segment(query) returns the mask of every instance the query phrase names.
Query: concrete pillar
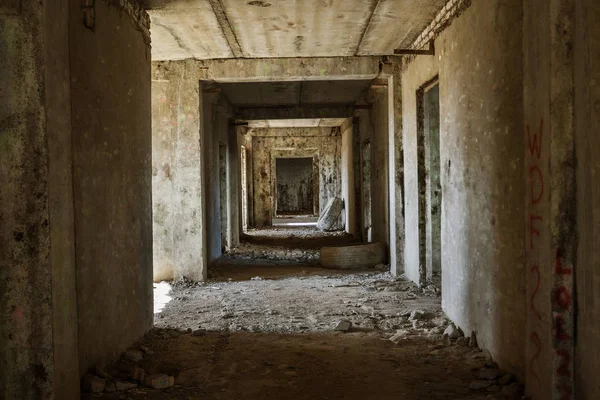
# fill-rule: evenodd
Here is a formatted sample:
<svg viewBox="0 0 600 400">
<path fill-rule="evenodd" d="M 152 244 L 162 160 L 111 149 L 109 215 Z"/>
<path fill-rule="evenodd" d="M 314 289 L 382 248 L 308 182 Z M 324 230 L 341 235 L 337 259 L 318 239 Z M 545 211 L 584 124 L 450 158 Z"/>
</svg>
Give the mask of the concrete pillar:
<svg viewBox="0 0 600 400">
<path fill-rule="evenodd" d="M 390 183 L 390 265 L 391 272 L 395 277 L 404 273 L 404 244 L 405 236 L 404 213 L 404 162 L 403 139 L 402 131 L 403 127 L 402 116 L 402 81 L 401 77 L 402 71 L 400 62 L 393 63 L 393 74 L 390 80 L 391 101 L 393 105 L 393 126 L 390 130 L 389 175 Z"/>
<path fill-rule="evenodd" d="M 207 278 L 207 262 L 206 245 L 204 167 L 203 163 L 204 133 L 205 129 L 201 113 L 203 109 L 198 70 L 191 62 L 156 64 L 153 69 L 152 95 L 153 107 L 153 199 L 154 221 L 154 280 L 173 279 L 184 277 L 194 280 L 202 280 Z"/>
<path fill-rule="evenodd" d="M 70 92 L 67 1 L 59 1 L 51 7 L 29 0 L 18 2 L 5 2 L 0 5 L 0 142 L 0 294 L 0 399 L 79 399 L 79 371 L 77 355 L 77 308 L 76 304 L 73 218 Z"/>
<path fill-rule="evenodd" d="M 526 206 L 527 294 L 527 393 L 537 398 L 560 399 L 574 399 L 574 291 L 573 278 L 576 269 L 577 233 L 574 110 L 574 2 L 570 0 L 555 0 L 549 1 L 529 0 L 524 2 L 524 63 L 525 171 L 527 186 Z"/>
</svg>

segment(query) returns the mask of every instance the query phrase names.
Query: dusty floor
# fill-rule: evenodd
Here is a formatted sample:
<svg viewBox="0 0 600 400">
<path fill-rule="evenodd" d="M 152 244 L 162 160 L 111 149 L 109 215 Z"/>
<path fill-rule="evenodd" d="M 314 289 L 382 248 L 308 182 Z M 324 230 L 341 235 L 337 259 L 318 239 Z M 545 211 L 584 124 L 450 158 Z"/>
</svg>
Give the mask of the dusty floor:
<svg viewBox="0 0 600 400">
<path fill-rule="evenodd" d="M 342 244 L 350 242 L 351 238 L 343 234 L 322 235 L 312 228 L 280 229 L 250 231 L 245 243 L 211 267 L 212 279 L 207 283 L 179 282 L 159 284 L 159 289 L 170 289 L 163 310 L 155 315 L 155 328 L 134 347 L 147 353 L 138 364 L 147 374 L 164 373 L 175 377 L 175 387 L 159 390 L 142 387 L 124 391 L 85 396 L 92 398 L 119 399 L 264 399 L 269 400 L 298 399 L 520 399 L 519 395 L 504 396 L 510 386 L 503 387 L 494 379 L 478 391 L 468 388 L 486 362 L 485 353 L 467 345 L 465 338 L 457 343 L 441 336 L 449 322 L 441 312 L 439 286 L 434 284 L 422 290 L 404 279 L 396 279 L 386 272 L 372 270 L 349 273 L 318 268 L 318 248 L 325 244 Z M 335 331 L 334 327 L 343 319 L 353 324 L 348 332 Z"/>
</svg>

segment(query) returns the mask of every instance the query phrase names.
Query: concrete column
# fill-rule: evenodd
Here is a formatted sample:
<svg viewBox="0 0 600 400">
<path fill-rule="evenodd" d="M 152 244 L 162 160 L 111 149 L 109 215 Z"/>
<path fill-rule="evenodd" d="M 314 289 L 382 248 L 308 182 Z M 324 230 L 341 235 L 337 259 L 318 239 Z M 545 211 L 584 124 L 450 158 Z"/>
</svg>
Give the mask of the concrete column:
<svg viewBox="0 0 600 400">
<path fill-rule="evenodd" d="M 393 117 L 393 125 L 390 130 L 389 176 L 390 182 L 390 264 L 391 272 L 395 277 L 404 273 L 404 249 L 405 235 L 404 212 L 404 159 L 403 142 L 402 101 L 402 81 L 401 77 L 402 71 L 400 62 L 393 63 L 393 76 L 391 77 L 389 87 L 392 95 L 391 97 Z"/>
<path fill-rule="evenodd" d="M 49 7 L 38 2 L 24 0 L 20 2 L 3 2 L 0 6 L 0 139 L 0 369 L 0 399 L 79 399 L 79 380 L 74 251 L 70 93 L 67 1 L 61 0 Z"/>
<path fill-rule="evenodd" d="M 206 280 L 207 273 L 205 206 L 203 153 L 205 128 L 203 123 L 202 102 L 198 71 L 190 61 L 155 65 L 153 71 L 152 97 L 153 101 L 153 192 L 154 227 L 154 280 L 173 279 L 184 277 L 195 280 Z"/>
<path fill-rule="evenodd" d="M 524 87 L 525 149 L 527 193 L 526 199 L 527 301 L 528 322 L 527 327 L 527 393 L 537 398 L 560 399 L 574 399 L 574 291 L 573 278 L 576 268 L 577 239 L 574 128 L 574 72 L 573 68 L 574 4 L 573 0 L 555 0 L 549 1 L 529 0 L 524 3 Z"/>
</svg>

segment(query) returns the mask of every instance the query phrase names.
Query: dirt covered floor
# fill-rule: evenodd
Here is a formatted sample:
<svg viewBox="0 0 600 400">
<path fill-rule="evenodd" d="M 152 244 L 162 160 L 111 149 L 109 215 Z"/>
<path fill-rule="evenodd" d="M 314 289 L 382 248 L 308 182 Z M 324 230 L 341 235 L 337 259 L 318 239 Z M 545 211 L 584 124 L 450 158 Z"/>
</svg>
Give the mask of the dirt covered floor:
<svg viewBox="0 0 600 400">
<path fill-rule="evenodd" d="M 138 400 L 143 399 L 262 399 L 266 400 L 301 399 L 520 399 L 520 387 L 511 376 L 495 369 L 492 361 L 477 348 L 475 339 L 466 339 L 441 312 L 439 282 L 422 289 L 401 278 L 397 279 L 384 271 L 373 270 L 349 272 L 329 270 L 317 267 L 319 246 L 350 243 L 352 239 L 341 233 L 324 235 L 312 228 L 251 231 L 242 245 L 211 266 L 212 278 L 206 283 L 183 281 L 156 284 L 156 301 L 155 328 L 131 349 L 144 356 L 135 360 L 134 370 L 142 369 L 146 376 L 160 373 L 174 377 L 175 386 L 159 390 L 143 384 L 125 391 L 115 391 L 84 396 L 91 398 Z M 125 357 L 110 372 L 100 371 L 110 379 L 133 382 L 131 361 Z"/>
</svg>

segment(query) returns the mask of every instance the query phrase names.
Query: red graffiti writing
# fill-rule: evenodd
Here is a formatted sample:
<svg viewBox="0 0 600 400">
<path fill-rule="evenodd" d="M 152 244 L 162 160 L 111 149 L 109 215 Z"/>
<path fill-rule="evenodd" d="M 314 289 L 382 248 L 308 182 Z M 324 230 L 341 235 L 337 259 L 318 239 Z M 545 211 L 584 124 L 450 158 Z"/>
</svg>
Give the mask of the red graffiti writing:
<svg viewBox="0 0 600 400">
<path fill-rule="evenodd" d="M 538 221 L 542 222 L 543 220 L 542 216 L 530 214 L 530 249 L 533 250 L 534 248 L 534 236 L 540 237 L 540 231 L 536 228 L 535 227 L 533 222 Z"/>
<path fill-rule="evenodd" d="M 535 314 L 538 321 L 542 320 L 541 319 L 541 316 L 538 310 L 536 309 L 535 304 L 535 299 L 539 291 L 541 284 L 540 275 L 540 271 L 538 266 L 534 264 L 531 268 L 531 272 L 535 272 L 536 276 L 536 285 L 530 299 L 530 310 Z"/>
<path fill-rule="evenodd" d="M 540 380 L 534 367 L 535 363 L 539 357 L 541 353 L 541 340 L 539 336 L 536 332 L 532 332 L 530 336 L 530 340 L 535 346 L 536 350 L 535 354 L 531 357 L 530 364 L 530 370 L 531 374 L 539 385 L 540 381 Z"/>
<path fill-rule="evenodd" d="M 571 275 L 573 271 L 569 268 L 565 268 L 562 264 L 560 253 L 557 249 L 556 256 L 556 264 L 555 273 L 558 275 Z"/>
<path fill-rule="evenodd" d="M 526 130 L 527 134 L 529 151 L 531 156 L 536 156 L 538 160 L 541 158 L 542 151 L 541 146 L 542 146 L 543 130 L 544 123 L 543 120 L 540 123 L 539 132 L 533 132 L 532 136 L 529 125 L 526 126 Z"/>
<path fill-rule="evenodd" d="M 562 286 L 555 290 L 554 299 L 555 297 L 555 304 L 556 304 L 562 309 L 566 311 L 570 310 L 571 302 L 571 294 L 567 288 L 563 286 Z"/>
<path fill-rule="evenodd" d="M 544 181 L 543 174 L 541 170 L 538 166 L 531 166 L 529 174 L 530 188 L 531 204 L 535 205 L 539 203 L 543 197 L 544 191 Z M 539 188 L 537 194 L 535 194 L 535 182 L 539 182 Z"/>
</svg>

